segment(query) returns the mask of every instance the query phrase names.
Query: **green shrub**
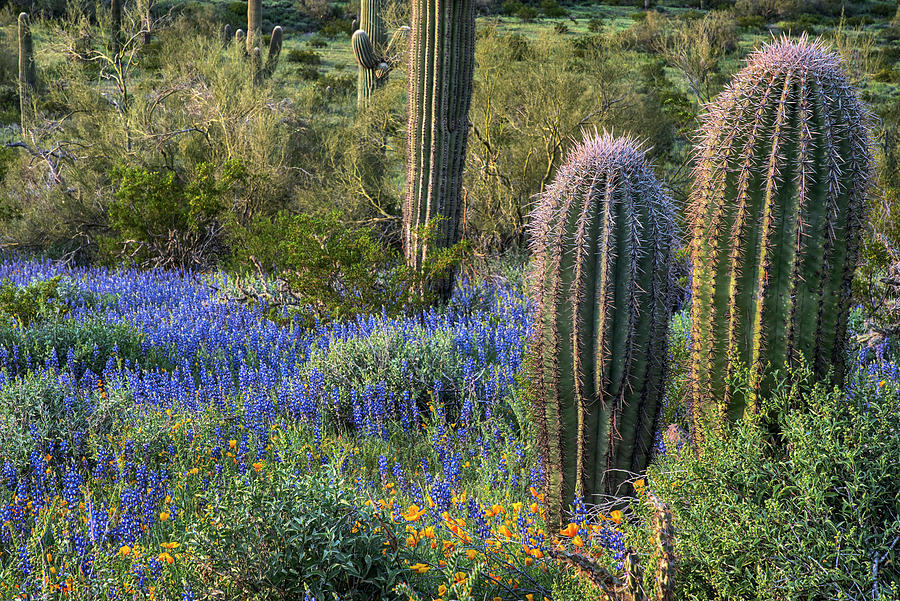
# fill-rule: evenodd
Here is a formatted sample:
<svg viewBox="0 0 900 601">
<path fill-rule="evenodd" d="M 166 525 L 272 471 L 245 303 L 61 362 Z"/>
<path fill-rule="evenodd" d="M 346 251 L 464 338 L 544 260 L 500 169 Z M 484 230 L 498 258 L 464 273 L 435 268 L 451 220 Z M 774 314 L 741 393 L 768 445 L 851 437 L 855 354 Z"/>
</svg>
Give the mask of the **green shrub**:
<svg viewBox="0 0 900 601">
<path fill-rule="evenodd" d="M 14 372 L 23 373 L 32 367 L 52 363 L 54 352 L 59 365 L 66 364 L 70 352 L 75 374 L 79 377 L 89 368 L 94 374 L 102 372 L 110 358 L 117 362 L 127 360 L 149 369 L 157 366 L 172 367 L 168 352 L 157 349 L 147 349 L 143 347 L 144 335 L 134 327 L 125 323 L 111 323 L 99 317 L 83 320 L 63 319 L 34 324 L 26 329 L 14 324 L 0 322 L 0 348 L 14 358 Z"/>
<path fill-rule="evenodd" d="M 738 26 L 747 29 L 762 29 L 765 27 L 766 23 L 763 17 L 758 15 L 744 15 L 736 17 L 735 21 Z"/>
<path fill-rule="evenodd" d="M 331 38 L 337 37 L 341 35 L 346 35 L 348 36 L 352 34 L 352 21 L 349 19 L 335 17 L 326 21 L 323 25 L 320 30 L 321 35 Z"/>
<path fill-rule="evenodd" d="M 568 25 L 562 21 L 555 23 L 553 28 L 555 33 L 562 35 L 563 34 L 568 33 L 569 29 Z"/>
<path fill-rule="evenodd" d="M 18 467 L 28 464 L 30 453 L 37 448 L 49 449 L 63 443 L 73 450 L 73 454 L 90 455 L 84 446 L 86 435 L 89 431 L 97 434 L 102 438 L 113 431 L 117 421 L 134 409 L 134 402 L 123 388 L 116 388 L 108 393 L 97 388 L 93 394 L 86 395 L 71 383 L 47 373 L 28 373 L 0 387 L 0 437 L 4 442 L 5 457 Z"/>
<path fill-rule="evenodd" d="M 560 18 L 568 16 L 568 11 L 559 5 L 556 0 L 542 0 L 540 5 L 541 11 L 545 17 L 552 18 Z"/>
<path fill-rule="evenodd" d="M 57 319 L 68 313 L 69 307 L 60 301 L 59 286 L 61 275 L 44 280 L 33 282 L 23 287 L 17 286 L 7 279 L 0 281 L 0 319 L 13 320 L 21 327 L 26 328 L 36 321 L 42 321 L 50 319 Z"/>
<path fill-rule="evenodd" d="M 305 81 L 317 81 L 322 75 L 314 66 L 304 65 L 299 68 L 297 72 L 299 78 Z"/>
<path fill-rule="evenodd" d="M 513 16 L 522 8 L 522 3 L 517 0 L 504 0 L 501 5 L 501 12 L 506 15 Z"/>
<path fill-rule="evenodd" d="M 594 17 L 589 20 L 587 27 L 589 32 L 594 33 L 601 33 L 603 29 L 604 23 L 603 19 L 600 17 Z"/>
<path fill-rule="evenodd" d="M 109 221 L 112 234 L 101 241 L 101 252 L 108 261 L 116 263 L 126 260 L 145 266 L 161 266 L 181 268 L 207 266 L 226 251 L 223 225 L 230 219 L 229 214 L 237 186 L 245 182 L 248 176 L 246 168 L 234 158 L 219 166 L 208 163 L 200 163 L 195 174 L 179 177 L 173 172 L 152 171 L 134 167 L 122 167 L 113 172 L 113 177 L 119 180 L 119 186 L 109 210 Z"/>
<path fill-rule="evenodd" d="M 531 22 L 538 18 L 538 10 L 534 7 L 526 5 L 523 5 L 516 11 L 515 16 L 523 22 Z"/>
<path fill-rule="evenodd" d="M 308 65 L 320 65 L 323 57 L 318 53 L 312 50 L 306 49 L 291 49 L 286 55 L 286 60 L 289 62 L 298 63 Z"/>
<path fill-rule="evenodd" d="M 219 510 L 225 527 L 200 537 L 197 554 L 209 558 L 215 580 L 209 584 L 225 592 L 226 598 L 280 599 L 303 599 L 307 593 L 318 599 L 341 599 L 349 601 L 364 601 L 394 598 L 393 589 L 410 570 L 401 562 L 401 551 L 385 546 L 385 535 L 375 530 L 376 520 L 360 500 L 353 499 L 345 491 L 352 488 L 352 483 L 341 486 L 340 475 L 331 470 L 319 470 L 302 475 L 289 472 L 285 464 L 269 464 L 266 469 L 274 472 L 270 478 L 259 477 L 254 485 L 238 486 L 226 496 L 210 500 Z"/>
<path fill-rule="evenodd" d="M 679 564 L 677 597 L 681 599 L 780 599 L 842 598 L 851 593 L 859 598 L 895 599 L 900 591 L 900 547 L 894 546 L 900 536 L 900 464 L 895 460 L 900 454 L 900 384 L 891 376 L 856 374 L 847 393 L 814 384 L 808 369 L 788 374 L 787 383 L 763 407 L 763 413 L 774 417 L 777 435 L 764 431 L 759 421 L 746 417 L 718 436 L 710 436 L 698 457 L 687 445 L 676 451 L 673 447 L 649 473 L 651 488 L 672 508 Z M 646 532 L 633 537 L 639 545 Z"/>
<path fill-rule="evenodd" d="M 328 44 L 327 40 L 320 35 L 316 34 L 309 39 L 306 43 L 312 48 L 325 48 Z"/>
</svg>

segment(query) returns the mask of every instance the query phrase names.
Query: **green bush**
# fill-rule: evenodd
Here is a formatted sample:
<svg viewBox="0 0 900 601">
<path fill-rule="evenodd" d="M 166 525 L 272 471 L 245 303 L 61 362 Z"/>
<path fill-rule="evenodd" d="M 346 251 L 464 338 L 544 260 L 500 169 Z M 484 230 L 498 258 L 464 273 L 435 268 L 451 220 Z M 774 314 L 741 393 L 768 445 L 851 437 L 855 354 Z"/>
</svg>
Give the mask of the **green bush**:
<svg viewBox="0 0 900 601">
<path fill-rule="evenodd" d="M 541 11 L 545 17 L 552 18 L 560 18 L 568 16 L 568 11 L 559 5 L 556 0 L 542 0 L 540 5 Z"/>
<path fill-rule="evenodd" d="M 325 48 L 329 43 L 321 35 L 317 34 L 309 38 L 307 42 L 308 45 L 313 48 Z"/>
<path fill-rule="evenodd" d="M 109 208 L 109 222 L 112 233 L 101 241 L 101 254 L 110 262 L 130 261 L 143 266 L 164 266 L 172 268 L 201 267 L 208 266 L 225 252 L 224 226 L 229 219 L 235 189 L 246 181 L 249 174 L 240 162 L 233 158 L 218 166 L 208 163 L 200 163 L 195 174 L 179 177 L 172 171 L 164 172 L 132 167 L 123 167 L 116 170 L 112 176 L 120 182 L 113 202 Z"/>
<path fill-rule="evenodd" d="M 376 520 L 368 509 L 345 492 L 352 484 L 341 485 L 339 474 L 322 470 L 303 475 L 291 473 L 283 464 L 270 464 L 266 469 L 274 472 L 270 478 L 256 478 L 256 484 L 239 486 L 228 495 L 210 501 L 217 506 L 225 527 L 200 538 L 197 553 L 201 557 L 209 557 L 215 579 L 210 585 L 225 592 L 226 598 L 250 598 L 258 600 L 304 599 L 307 593 L 318 599 L 339 599 L 350 601 L 394 599 L 393 589 L 410 571 L 401 561 L 401 552 L 385 545 L 385 535 L 375 530 Z"/>
<path fill-rule="evenodd" d="M 88 449 L 84 448 L 86 435 L 89 431 L 97 434 L 102 438 L 113 431 L 116 422 L 135 408 L 125 389 L 117 388 L 107 393 L 97 388 L 94 394 L 86 395 L 70 382 L 46 373 L 28 373 L 0 387 L 0 436 L 4 441 L 5 458 L 18 467 L 28 464 L 31 452 L 39 447 L 47 449 L 63 443 L 73 450 L 73 454 L 89 455 Z"/>
<path fill-rule="evenodd" d="M 321 35 L 331 38 L 337 37 L 341 35 L 346 35 L 348 36 L 352 34 L 352 21 L 349 19 L 335 17 L 330 19 L 324 23 L 320 30 Z"/>
<path fill-rule="evenodd" d="M 49 319 L 57 319 L 69 312 L 69 307 L 60 301 L 59 288 L 61 276 L 57 276 L 49 279 L 33 282 L 23 287 L 17 286 L 7 279 L 0 281 L 0 320 L 5 317 L 7 322 L 11 320 L 15 321 L 20 328 L 26 328 L 36 321 L 43 321 Z"/>
<path fill-rule="evenodd" d="M 534 7 L 526 5 L 523 5 L 516 11 L 515 16 L 524 22 L 530 22 L 535 20 L 538 16 L 538 10 Z"/>
<path fill-rule="evenodd" d="M 70 349 L 74 373 L 79 377 L 89 368 L 94 374 L 102 372 L 110 358 L 119 361 L 129 360 L 146 368 L 161 366 L 171 368 L 168 352 L 157 349 L 147 349 L 143 347 L 144 336 L 139 330 L 125 323 L 111 323 L 99 317 L 83 320 L 63 319 L 34 324 L 27 329 L 14 324 L 0 322 L 0 348 L 13 357 L 14 372 L 23 373 L 32 367 L 53 362 L 54 351 L 59 365 L 66 364 Z"/>
<path fill-rule="evenodd" d="M 587 27 L 589 32 L 594 33 L 601 33 L 603 29 L 604 23 L 603 19 L 600 17 L 594 17 L 589 20 Z"/>
<path fill-rule="evenodd" d="M 308 65 L 320 65 L 323 57 L 318 53 L 312 50 L 306 49 L 291 49 L 286 55 L 286 60 L 289 62 L 298 63 Z"/>
<path fill-rule="evenodd" d="M 776 434 L 770 434 L 754 419 L 746 418 L 718 436 L 711 436 L 698 456 L 686 445 L 680 450 L 671 449 L 649 472 L 651 488 L 672 508 L 679 565 L 676 594 L 679 599 L 779 600 L 837 598 L 896 599 L 900 591 L 900 547 L 895 546 L 900 535 L 900 435 L 900 385 L 890 376 L 868 376 L 863 369 L 851 382 L 848 393 L 812 384 L 810 371 L 793 372 L 772 400 L 765 402 L 764 415 L 773 416 Z M 645 531 L 633 537 L 639 546 L 646 537 Z"/>
</svg>

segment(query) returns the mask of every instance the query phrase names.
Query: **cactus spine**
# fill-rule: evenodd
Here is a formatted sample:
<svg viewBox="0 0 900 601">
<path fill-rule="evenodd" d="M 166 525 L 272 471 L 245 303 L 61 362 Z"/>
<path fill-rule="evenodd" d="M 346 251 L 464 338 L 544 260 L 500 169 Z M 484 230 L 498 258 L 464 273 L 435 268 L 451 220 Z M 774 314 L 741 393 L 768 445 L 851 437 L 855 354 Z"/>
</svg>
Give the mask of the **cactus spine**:
<svg viewBox="0 0 900 601">
<path fill-rule="evenodd" d="M 596 494 L 622 495 L 629 473 L 645 469 L 649 462 L 664 385 L 668 322 L 672 305 L 671 265 L 675 231 L 673 204 L 657 180 L 642 151 L 631 138 L 617 138 L 606 134 L 591 136 L 572 151 L 536 207 L 530 226 L 532 257 L 530 286 L 536 309 L 534 337 L 531 346 L 532 391 L 539 429 L 539 449 L 547 470 L 547 499 L 552 519 L 558 521 L 562 511 L 577 495 L 592 503 Z"/>
<path fill-rule="evenodd" d="M 253 54 L 253 49 L 260 45 L 262 37 L 262 0 L 248 0 L 248 28 L 246 34 L 246 52 L 251 55 Z"/>
<path fill-rule="evenodd" d="M 30 124 L 30 118 L 34 91 L 36 87 L 36 72 L 34 60 L 33 44 L 28 13 L 23 12 L 18 15 L 18 85 L 20 108 L 20 123 L 23 133 L 27 130 Z"/>
<path fill-rule="evenodd" d="M 381 87 L 386 79 L 377 72 L 383 61 L 377 54 L 384 49 L 386 38 L 385 27 L 381 11 L 382 0 L 361 0 L 359 25 L 352 35 L 351 43 L 353 52 L 358 64 L 358 82 L 357 89 L 358 106 L 363 107 L 377 88 Z"/>
<path fill-rule="evenodd" d="M 475 23 L 474 0 L 413 0 L 412 5 L 412 20 L 410 50 L 410 73 L 408 86 L 409 108 L 407 156 L 407 187 L 403 213 L 403 244 L 408 265 L 419 271 L 432 248 L 449 248 L 460 240 L 462 176 L 469 128 L 468 114 L 472 95 L 475 42 Z M 448 298 L 452 287 L 452 277 L 446 277 L 431 284 L 432 291 L 441 297 Z M 425 226 L 438 220 L 429 236 L 421 236 Z"/>
<path fill-rule="evenodd" d="M 757 408 L 758 397 L 772 388 L 772 370 L 805 358 L 820 378 L 833 366 L 839 381 L 844 367 L 845 333 L 863 209 L 871 172 L 867 111 L 848 82 L 838 56 L 804 37 L 797 41 L 783 39 L 768 44 L 753 54 L 725 91 L 714 100 L 704 121 L 691 201 L 693 277 L 692 338 L 693 421 L 696 436 Z M 750 369 L 750 392 L 746 396 L 730 384 L 741 366 Z"/>
</svg>

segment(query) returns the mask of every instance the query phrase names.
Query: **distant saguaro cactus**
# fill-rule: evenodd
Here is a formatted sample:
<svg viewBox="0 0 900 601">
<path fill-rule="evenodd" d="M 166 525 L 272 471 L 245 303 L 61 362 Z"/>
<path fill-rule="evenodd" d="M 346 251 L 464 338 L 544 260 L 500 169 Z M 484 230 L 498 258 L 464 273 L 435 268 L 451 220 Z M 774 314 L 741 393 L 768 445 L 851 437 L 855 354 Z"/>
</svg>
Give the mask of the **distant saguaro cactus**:
<svg viewBox="0 0 900 601">
<path fill-rule="evenodd" d="M 23 133 L 27 130 L 30 125 L 33 99 L 37 79 L 34 59 L 33 44 L 28 13 L 23 12 L 18 15 L 18 87 L 20 107 L 20 123 Z"/>
<path fill-rule="evenodd" d="M 282 49 L 283 41 L 283 29 L 279 26 L 275 26 L 272 32 L 265 65 L 263 69 L 264 75 L 268 77 L 272 75 L 276 69 L 279 56 Z"/>
<path fill-rule="evenodd" d="M 110 0 L 110 47 L 114 55 L 119 53 L 121 43 L 121 30 L 122 8 L 122 0 Z"/>
<path fill-rule="evenodd" d="M 246 38 L 246 50 L 248 54 L 252 54 L 254 48 L 261 44 L 262 34 L 262 0 L 248 0 L 248 26 Z"/>
<path fill-rule="evenodd" d="M 693 278 L 692 336 L 693 421 L 696 435 L 755 410 L 760 396 L 768 393 L 773 383 L 772 371 L 806 358 L 820 378 L 832 368 L 839 382 L 844 370 L 845 337 L 865 199 L 871 178 L 872 160 L 869 147 L 868 112 L 847 80 L 838 56 L 804 37 L 797 41 L 784 38 L 770 43 L 753 53 L 745 66 L 712 104 L 703 122 L 691 202 Z M 750 393 L 745 395 L 731 383 L 742 367 L 750 370 Z"/>
<path fill-rule="evenodd" d="M 536 306 L 534 334 L 530 349 L 531 385 L 539 431 L 538 448 L 547 471 L 547 505 L 556 520 L 576 495 L 595 503 L 597 494 L 614 495 L 628 492 L 622 487 L 632 472 L 644 470 L 649 464 L 664 387 L 668 324 L 672 308 L 672 255 L 675 242 L 674 208 L 670 198 L 659 183 L 639 146 L 630 138 L 614 138 L 606 133 L 587 138 L 571 152 L 535 208 L 529 229 L 532 248 L 529 289 Z"/>
<path fill-rule="evenodd" d="M 223 28 L 223 44 L 226 48 L 229 45 L 232 39 L 232 29 L 230 24 L 225 24 Z"/>
<path fill-rule="evenodd" d="M 248 55 L 248 51 L 245 44 L 246 36 L 244 30 L 239 28 L 235 32 L 234 36 L 235 44 L 240 48 L 244 55 Z"/>
<path fill-rule="evenodd" d="M 472 94 L 475 41 L 475 0 L 413 0 L 412 5 L 412 19 L 410 53 L 408 141 L 407 148 L 407 187 L 403 213 L 403 244 L 408 265 L 420 270 L 430 249 L 451 247 L 459 241 L 462 210 L 462 173 L 465 160 L 469 125 L 468 115 Z M 452 288 L 452 276 L 432 283 L 432 291 L 441 297 L 448 298 Z M 436 228 L 426 237 L 421 235 L 424 227 L 437 218 Z"/>
<path fill-rule="evenodd" d="M 358 64 L 358 81 L 357 90 L 359 107 L 364 106 L 375 90 L 383 84 L 383 78 L 379 74 L 379 70 L 386 75 L 388 66 L 378 54 L 384 47 L 386 40 L 385 27 L 381 10 L 382 0 L 361 0 L 359 25 L 352 35 L 351 43 L 353 52 Z"/>
</svg>

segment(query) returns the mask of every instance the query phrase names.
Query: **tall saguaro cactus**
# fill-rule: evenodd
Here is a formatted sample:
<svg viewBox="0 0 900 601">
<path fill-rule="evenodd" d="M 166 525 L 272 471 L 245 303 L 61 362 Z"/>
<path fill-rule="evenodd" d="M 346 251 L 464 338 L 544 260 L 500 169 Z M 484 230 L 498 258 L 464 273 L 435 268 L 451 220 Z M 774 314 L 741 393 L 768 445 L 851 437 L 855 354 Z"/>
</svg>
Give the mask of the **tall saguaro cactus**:
<svg viewBox="0 0 900 601">
<path fill-rule="evenodd" d="M 23 133 L 27 130 L 29 126 L 34 92 L 37 80 L 34 59 L 33 44 L 28 13 L 23 12 L 18 15 L 18 87 L 20 106 L 20 123 Z"/>
<path fill-rule="evenodd" d="M 795 42 L 786 38 L 770 43 L 753 54 L 725 91 L 715 99 L 704 121 L 698 152 L 692 196 L 693 261 L 692 352 L 693 391 L 692 416 L 697 435 L 757 408 L 758 399 L 772 388 L 772 371 L 805 358 L 820 378 L 833 366 L 839 380 L 844 368 L 845 336 L 862 216 L 871 170 L 867 111 L 848 82 L 838 56 L 804 37 Z M 731 384 L 741 368 L 750 369 L 749 394 L 743 394 Z"/>
<path fill-rule="evenodd" d="M 409 59 L 410 71 L 408 88 L 409 106 L 407 157 L 407 187 L 403 213 L 403 244 L 408 265 L 420 270 L 430 249 L 451 247 L 459 241 L 462 209 L 462 173 L 465 160 L 469 126 L 468 115 L 472 94 L 475 41 L 475 23 L 474 0 L 413 0 L 412 5 L 412 21 Z M 448 297 L 452 287 L 452 278 L 448 277 L 431 284 L 437 296 Z M 425 226 L 438 220 L 428 237 L 422 235 Z"/>
<path fill-rule="evenodd" d="M 385 25 L 382 16 L 382 0 L 361 0 L 360 10 L 359 27 L 353 34 L 351 42 L 353 52 L 358 64 L 358 80 L 357 89 L 359 106 L 363 107 L 377 88 L 382 86 L 387 72 L 387 66 L 378 54 L 384 48 L 386 41 Z"/>
<path fill-rule="evenodd" d="M 248 0 L 248 29 L 246 33 L 246 52 L 251 55 L 255 47 L 260 46 L 262 39 L 262 0 Z"/>
<path fill-rule="evenodd" d="M 592 502 L 596 494 L 620 494 L 628 473 L 645 469 L 649 462 L 664 386 L 668 320 L 672 309 L 672 253 L 675 240 L 674 209 L 670 199 L 654 175 L 642 151 L 631 138 L 617 138 L 604 134 L 590 137 L 572 151 L 536 207 L 529 227 L 532 250 L 530 289 L 536 308 L 534 336 L 530 351 L 531 383 L 539 430 L 539 447 L 547 472 L 548 502 L 554 521 L 577 494 Z"/>
</svg>

